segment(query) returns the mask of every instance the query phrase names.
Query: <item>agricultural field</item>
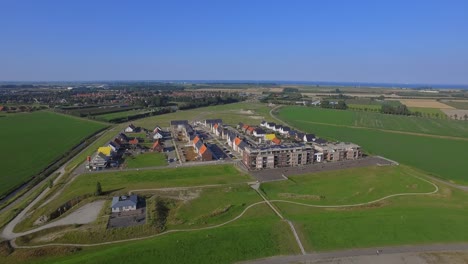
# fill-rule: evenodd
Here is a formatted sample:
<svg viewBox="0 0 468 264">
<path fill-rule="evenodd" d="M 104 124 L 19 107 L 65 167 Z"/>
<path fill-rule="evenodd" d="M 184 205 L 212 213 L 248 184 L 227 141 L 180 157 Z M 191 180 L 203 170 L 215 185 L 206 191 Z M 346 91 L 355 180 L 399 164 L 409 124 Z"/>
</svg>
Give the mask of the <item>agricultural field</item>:
<svg viewBox="0 0 468 264">
<path fill-rule="evenodd" d="M 345 126 L 352 127 L 361 127 L 375 129 L 391 130 L 417 133 L 468 138 L 468 122 L 446 120 L 432 119 L 409 116 L 386 115 L 378 113 L 345 111 L 326 109 L 311 107 L 307 108 L 301 107 L 286 107 L 280 110 L 280 117 L 288 122 L 295 121 L 310 122 L 311 124 L 324 124 Z"/>
<path fill-rule="evenodd" d="M 442 103 L 443 103 L 457 109 L 464 110 L 468 110 L 468 101 L 442 101 Z"/>
<path fill-rule="evenodd" d="M 399 99 L 400 102 L 408 107 L 416 107 L 429 108 L 446 109 L 450 109 L 454 108 L 450 106 L 433 99 Z"/>
<path fill-rule="evenodd" d="M 69 150 L 94 133 L 106 127 L 106 125 L 96 122 L 44 111 L 37 112 L 13 114 L 0 118 L 0 138 L 2 138 L 0 157 L 0 166 L 2 169 L 0 172 L 0 196 L 5 193 L 23 183 L 46 168 L 49 164 L 63 156 Z"/>
<path fill-rule="evenodd" d="M 126 168 L 142 168 L 146 167 L 163 166 L 167 165 L 166 157 L 164 154 L 160 153 L 144 153 L 146 154 L 141 154 L 134 157 L 127 157 L 125 160 L 125 164 Z"/>
<path fill-rule="evenodd" d="M 109 122 L 117 119 L 130 118 L 137 115 L 143 115 L 151 112 L 150 110 L 146 109 L 140 110 L 142 109 L 139 109 L 135 110 L 130 110 L 126 111 L 109 113 L 107 114 L 97 115 L 96 118 L 97 119 Z"/>
<path fill-rule="evenodd" d="M 466 161 L 466 150 L 468 146 L 468 139 L 452 139 L 421 135 L 409 134 L 378 130 L 371 126 L 365 128 L 361 127 L 344 126 L 340 124 L 349 124 L 352 120 L 354 112 L 303 108 L 295 107 L 288 107 L 280 110 L 279 116 L 289 124 L 299 129 L 333 140 L 353 142 L 362 146 L 365 151 L 371 154 L 378 154 L 405 164 L 424 170 L 432 175 L 463 184 L 468 184 Z M 414 132 L 416 123 L 410 123 L 417 118 L 392 116 L 370 113 L 365 114 L 380 115 L 382 124 L 393 124 L 406 132 L 405 128 L 411 128 Z M 448 128 L 452 126 L 451 122 L 455 124 L 454 128 L 464 123 L 460 121 L 456 122 L 446 120 L 421 119 L 420 127 L 426 124 L 426 128 L 438 128 L 437 132 L 447 135 L 466 134 L 459 131 L 449 131 L 444 127 L 435 126 L 432 121 L 439 121 L 448 124 Z M 354 122 L 367 124 L 370 122 L 362 117 Z M 374 115 L 374 122 L 378 122 L 378 118 Z M 401 124 L 395 121 L 401 119 Z M 414 124 L 409 127 L 403 127 L 410 124 Z"/>
<path fill-rule="evenodd" d="M 441 117 L 445 117 L 445 113 L 439 109 L 437 108 L 433 108 L 415 107 L 409 107 L 408 109 L 412 112 L 419 112 L 423 114 L 424 115 L 426 115 L 434 117 L 434 116 Z"/>
</svg>

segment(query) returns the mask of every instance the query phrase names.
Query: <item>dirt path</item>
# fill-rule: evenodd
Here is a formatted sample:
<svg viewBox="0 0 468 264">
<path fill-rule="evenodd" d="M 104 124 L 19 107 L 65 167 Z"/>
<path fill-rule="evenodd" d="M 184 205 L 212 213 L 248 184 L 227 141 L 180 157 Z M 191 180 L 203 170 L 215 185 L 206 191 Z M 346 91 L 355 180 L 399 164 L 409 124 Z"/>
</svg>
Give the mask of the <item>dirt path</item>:
<svg viewBox="0 0 468 264">
<path fill-rule="evenodd" d="M 12 240 L 12 246 L 16 248 L 38 248 L 50 246 L 75 246 L 88 247 L 106 245 L 126 242 L 137 241 L 156 237 L 176 232 L 182 232 L 197 231 L 211 229 L 220 227 L 226 225 L 235 221 L 242 217 L 249 209 L 260 204 L 267 203 L 280 218 L 285 219 L 275 208 L 270 202 L 283 202 L 296 204 L 305 206 L 314 207 L 330 207 L 328 208 L 337 207 L 343 207 L 358 206 L 370 204 L 374 203 L 397 196 L 409 195 L 425 195 L 432 194 L 438 191 L 438 186 L 432 183 L 437 189 L 429 193 L 405 193 L 389 195 L 385 197 L 369 202 L 352 205 L 315 205 L 305 204 L 282 200 L 273 200 L 269 201 L 264 198 L 264 200 L 250 205 L 245 208 L 239 215 L 232 219 L 220 224 L 207 227 L 191 229 L 179 229 L 171 230 L 159 234 L 143 237 L 99 243 L 89 244 L 58 243 L 51 243 L 42 245 L 32 246 L 17 246 Z M 9 239 L 16 237 L 14 233 L 11 231 L 12 235 Z M 255 190 L 255 187 L 258 189 L 259 185 L 258 186 L 252 186 Z M 294 228 L 294 232 L 298 235 Z M 305 255 L 305 250 L 303 252 Z M 300 243 L 300 240 L 297 242 Z"/>
</svg>

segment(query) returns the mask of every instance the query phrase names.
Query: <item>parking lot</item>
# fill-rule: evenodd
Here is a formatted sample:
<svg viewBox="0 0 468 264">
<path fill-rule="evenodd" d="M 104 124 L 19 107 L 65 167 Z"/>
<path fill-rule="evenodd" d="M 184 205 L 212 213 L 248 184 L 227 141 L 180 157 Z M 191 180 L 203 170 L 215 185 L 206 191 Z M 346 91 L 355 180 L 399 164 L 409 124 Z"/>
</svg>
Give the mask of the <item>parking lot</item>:
<svg viewBox="0 0 468 264">
<path fill-rule="evenodd" d="M 324 171 L 339 170 L 350 168 L 373 166 L 376 165 L 383 166 L 392 165 L 393 163 L 385 159 L 379 157 L 371 156 L 356 160 L 348 160 L 332 162 L 315 163 L 313 164 L 295 167 L 290 167 L 270 169 L 265 169 L 257 171 L 251 171 L 250 173 L 260 182 L 264 182 L 282 180 L 289 176 L 297 175 L 320 172 Z"/>
<path fill-rule="evenodd" d="M 108 224 L 107 229 L 113 228 L 126 227 L 133 226 L 142 225 L 146 223 L 146 207 L 145 205 L 133 211 L 122 212 L 116 213 L 111 213 Z"/>
</svg>

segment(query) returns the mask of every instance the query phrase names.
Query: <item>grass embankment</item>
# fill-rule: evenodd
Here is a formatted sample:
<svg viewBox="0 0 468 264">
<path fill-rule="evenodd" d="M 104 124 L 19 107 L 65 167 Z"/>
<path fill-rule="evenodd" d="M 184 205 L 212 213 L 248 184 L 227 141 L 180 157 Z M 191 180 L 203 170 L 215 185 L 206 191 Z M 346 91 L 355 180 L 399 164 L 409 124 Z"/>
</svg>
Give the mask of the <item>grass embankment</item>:
<svg viewBox="0 0 468 264">
<path fill-rule="evenodd" d="M 380 122 L 383 128 L 387 129 L 405 131 L 405 127 L 414 132 L 423 133 L 432 127 L 429 132 L 434 133 L 438 132 L 444 135 L 464 135 L 466 125 L 461 122 L 446 120 L 422 119 L 421 124 L 412 122 L 419 118 L 391 116 L 379 114 L 371 122 L 362 115 L 361 119 L 356 119 L 346 111 L 327 111 L 305 108 L 288 107 L 280 111 L 280 117 L 289 124 L 299 129 L 316 134 L 321 137 L 343 141 L 352 142 L 361 145 L 366 152 L 381 155 L 397 161 L 426 171 L 435 176 L 463 184 L 468 184 L 466 157 L 465 153 L 468 148 L 468 141 L 451 139 L 394 133 L 376 130 L 380 127 L 370 125 L 366 128 L 352 127 L 345 127 L 340 125 L 355 122 L 359 124 L 375 124 Z M 421 126 L 421 130 L 416 130 L 415 125 Z M 442 126 L 445 122 L 449 123 L 446 127 Z M 395 128 L 391 128 L 391 124 L 395 124 Z M 401 124 L 398 124 L 397 120 L 401 120 Z M 446 131 L 451 127 L 452 131 Z M 380 116 L 382 120 L 378 121 Z"/>
<path fill-rule="evenodd" d="M 119 263 L 127 262 L 156 263 L 228 263 L 277 255 L 300 254 L 299 250 L 292 234 L 287 224 L 279 220 L 266 205 L 258 205 L 254 210 L 250 210 L 240 219 L 225 226 L 214 229 L 170 234 L 150 239 L 113 245 L 89 248 L 84 248 L 80 251 L 75 253 L 69 252 L 52 247 L 49 253 L 47 249 L 33 250 L 17 250 L 8 257 L 0 257 L 0 259 L 12 264 L 24 262 L 33 263 Z"/>
<path fill-rule="evenodd" d="M 38 112 L 9 115 L 0 119 L 0 138 L 2 138 L 2 150 L 0 154 L 0 196 L 6 192 L 26 181 L 44 169 L 51 163 L 59 158 L 66 153 L 70 149 L 95 132 L 105 127 L 105 125 L 99 123 L 76 118 L 50 112 L 40 111 Z"/>
<path fill-rule="evenodd" d="M 405 166 L 387 166 L 383 167 L 376 166 L 372 167 L 358 168 L 337 171 L 333 171 L 289 177 L 288 181 L 273 182 L 261 184 L 262 190 L 270 200 L 285 200 L 317 205 L 345 205 L 368 202 L 383 198 L 389 195 L 401 193 L 422 193 L 434 191 L 434 186 L 422 180 L 413 177 L 417 172 Z"/>
<path fill-rule="evenodd" d="M 147 153 L 143 154 L 137 155 L 133 157 L 128 157 L 125 159 L 125 163 L 127 168 L 142 168 L 146 167 L 163 166 L 167 165 L 166 157 L 164 154 L 160 153 Z"/>
<path fill-rule="evenodd" d="M 17 240 L 17 244 L 21 244 L 68 243 L 79 243 L 86 244 L 113 241 L 141 237 L 146 237 L 158 234 L 163 231 L 180 230 L 184 230 L 209 227 L 229 221 L 240 215 L 248 206 L 261 200 L 254 190 L 250 188 L 246 183 L 241 185 L 230 185 L 221 187 L 201 188 L 196 188 L 184 190 L 156 191 L 151 191 L 139 193 L 142 197 L 147 197 L 147 219 L 145 224 L 132 227 L 113 229 L 107 229 L 107 222 L 110 211 L 110 199 L 101 213 L 101 215 L 95 223 L 71 230 L 70 227 L 63 227 L 47 230 L 32 234 Z M 164 217 L 162 226 L 158 224 L 158 214 L 155 210 L 155 198 L 163 202 L 164 206 L 167 210 L 167 216 Z M 51 239 L 43 239 L 48 237 Z"/>
<path fill-rule="evenodd" d="M 187 167 L 141 171 L 94 173 L 85 174 L 80 176 L 68 186 L 64 190 L 58 197 L 46 205 L 38 209 L 29 217 L 16 226 L 15 232 L 17 232 L 29 229 L 33 226 L 34 221 L 42 215 L 50 213 L 66 202 L 76 197 L 94 193 L 96 187 L 96 183 L 100 182 L 104 192 L 110 197 L 116 194 L 125 194 L 132 190 L 162 188 L 184 186 L 192 186 L 216 184 L 226 184 L 246 182 L 251 179 L 249 176 L 240 172 L 232 165 L 220 165 L 216 166 L 207 166 Z"/>
</svg>

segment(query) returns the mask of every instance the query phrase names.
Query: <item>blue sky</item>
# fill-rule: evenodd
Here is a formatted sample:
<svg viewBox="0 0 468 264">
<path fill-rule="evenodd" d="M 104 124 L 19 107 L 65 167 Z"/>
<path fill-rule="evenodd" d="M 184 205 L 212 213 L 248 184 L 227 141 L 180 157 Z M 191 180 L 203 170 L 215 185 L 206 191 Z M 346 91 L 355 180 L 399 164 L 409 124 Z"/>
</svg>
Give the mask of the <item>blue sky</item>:
<svg viewBox="0 0 468 264">
<path fill-rule="evenodd" d="M 197 80 L 204 79 L 227 80 L 277 80 L 426 83 L 468 84 L 468 1 L 397 1 L 322 0 L 298 1 L 176 1 L 46 1 L 5 0 L 0 2 L 0 80 L 38 81 L 45 80 Z"/>
</svg>

